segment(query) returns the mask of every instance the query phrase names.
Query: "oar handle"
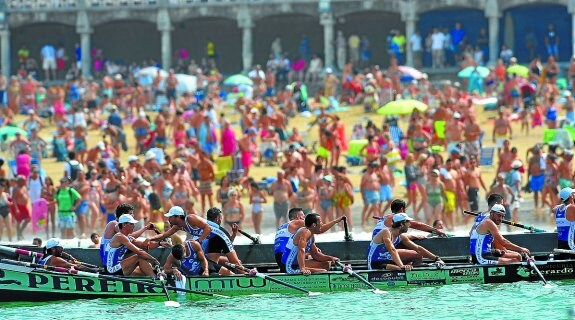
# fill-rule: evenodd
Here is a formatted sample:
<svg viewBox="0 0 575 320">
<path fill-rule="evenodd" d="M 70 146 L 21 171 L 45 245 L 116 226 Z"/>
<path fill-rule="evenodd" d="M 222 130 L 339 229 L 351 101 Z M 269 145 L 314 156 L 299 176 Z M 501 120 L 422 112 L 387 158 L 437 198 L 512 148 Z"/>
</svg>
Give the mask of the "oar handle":
<svg viewBox="0 0 575 320">
<path fill-rule="evenodd" d="M 347 221 L 347 217 L 345 216 L 343 217 L 344 231 L 345 232 L 344 239 L 346 241 L 353 241 L 353 239 L 350 233 L 349 232 L 348 224 Z"/>
<path fill-rule="evenodd" d="M 0 251 L 8 252 L 10 253 L 28 256 L 33 257 L 42 258 L 43 256 L 43 254 L 38 252 L 35 252 L 18 248 L 14 248 L 6 246 L 0 246 Z"/>
<path fill-rule="evenodd" d="M 532 226 L 526 225 L 503 219 L 501 223 L 516 227 L 525 229 L 534 232 L 542 233 L 546 232 L 545 230 Z M 466 214 L 475 216 L 479 216 L 481 214 L 465 210 L 463 212 Z"/>
<path fill-rule="evenodd" d="M 238 232 L 243 235 L 250 239 L 253 243 L 254 244 L 260 244 L 259 239 L 256 238 L 251 235 L 240 229 L 238 229 Z"/>
</svg>

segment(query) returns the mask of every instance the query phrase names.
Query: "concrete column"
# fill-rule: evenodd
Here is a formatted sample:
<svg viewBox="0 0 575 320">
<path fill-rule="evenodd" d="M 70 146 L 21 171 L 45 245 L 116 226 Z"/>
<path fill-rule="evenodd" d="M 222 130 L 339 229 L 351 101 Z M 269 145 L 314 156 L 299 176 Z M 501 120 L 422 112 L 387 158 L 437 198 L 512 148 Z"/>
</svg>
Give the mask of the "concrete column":
<svg viewBox="0 0 575 320">
<path fill-rule="evenodd" d="M 6 78 L 9 78 L 11 73 L 11 61 L 10 54 L 11 50 L 10 45 L 10 31 L 6 29 L 7 30 L 0 30 L 0 45 L 1 49 L 0 56 L 0 65 L 2 73 Z"/>
<path fill-rule="evenodd" d="M 87 78 L 91 76 L 91 33 L 85 32 L 80 34 L 81 38 L 81 69 L 83 77 Z"/>
<path fill-rule="evenodd" d="M 251 13 L 247 7 L 241 7 L 238 12 L 238 25 L 242 30 L 242 68 L 244 72 L 249 71 L 253 66 L 253 36 L 252 38 L 254 24 L 252 20 Z"/>
<path fill-rule="evenodd" d="M 167 70 L 171 68 L 172 53 L 171 34 L 172 28 L 171 23 L 171 19 L 167 8 L 161 8 L 158 12 L 157 21 L 157 25 L 158 29 L 161 33 L 161 62 L 163 70 Z"/>
<path fill-rule="evenodd" d="M 414 34 L 416 30 L 417 16 L 417 1 L 409 0 L 405 2 L 401 2 L 401 15 L 402 19 L 406 24 L 406 28 L 405 35 L 406 39 L 405 52 L 405 64 L 409 66 L 414 66 L 413 51 L 410 44 L 410 37 Z"/>
<path fill-rule="evenodd" d="M 320 23 L 323 27 L 324 31 L 324 60 L 325 67 L 335 68 L 334 38 L 334 30 L 335 20 L 331 13 L 325 13 L 321 15 Z"/>
<path fill-rule="evenodd" d="M 487 0 L 485 8 L 485 14 L 488 19 L 489 47 L 489 65 L 495 65 L 497 61 L 499 54 L 499 20 L 501 16 L 497 0 Z"/>
</svg>

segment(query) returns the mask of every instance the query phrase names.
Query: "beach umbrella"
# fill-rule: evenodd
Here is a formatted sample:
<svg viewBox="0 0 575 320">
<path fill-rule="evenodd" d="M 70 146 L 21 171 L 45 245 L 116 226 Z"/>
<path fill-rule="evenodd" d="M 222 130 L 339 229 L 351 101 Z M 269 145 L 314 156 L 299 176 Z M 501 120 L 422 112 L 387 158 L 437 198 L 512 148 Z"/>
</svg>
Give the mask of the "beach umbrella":
<svg viewBox="0 0 575 320">
<path fill-rule="evenodd" d="M 177 74 L 175 75 L 178 81 L 178 84 L 176 88 L 176 91 L 181 93 L 184 92 L 195 92 L 197 87 L 197 77 L 195 76 L 183 74 Z"/>
<path fill-rule="evenodd" d="M 377 110 L 377 114 L 382 115 L 401 115 L 410 114 L 416 109 L 423 112 L 427 110 L 428 106 L 422 102 L 415 100 L 397 100 L 388 103 Z"/>
<path fill-rule="evenodd" d="M 420 71 L 412 67 L 404 66 L 400 66 L 398 67 L 399 71 L 403 74 L 403 77 L 408 78 L 412 78 L 408 81 L 414 80 L 413 79 L 418 80 L 423 78 L 423 73 Z"/>
<path fill-rule="evenodd" d="M 20 128 L 13 126 L 4 126 L 0 128 L 0 136 L 5 135 L 6 135 L 9 137 L 15 136 L 17 132 L 24 136 L 27 136 L 27 132 L 24 130 Z"/>
<path fill-rule="evenodd" d="M 461 78 L 467 78 L 471 77 L 471 76 L 474 71 L 476 67 L 472 66 L 470 66 L 465 68 L 458 72 L 457 76 Z M 478 66 L 477 69 L 481 78 L 485 78 L 490 74 L 490 70 L 486 67 Z"/>
<path fill-rule="evenodd" d="M 514 65 L 513 65 L 507 68 L 507 73 L 512 74 L 514 74 L 522 77 L 527 78 L 529 74 L 529 70 L 527 67 L 520 65 L 516 65 L 518 64 Z"/>
<path fill-rule="evenodd" d="M 147 68 L 143 68 L 137 72 L 136 76 L 140 77 L 147 76 L 151 76 L 153 77 L 157 75 L 158 70 L 160 71 L 160 75 L 163 77 L 167 77 L 168 76 L 168 72 L 156 67 L 145 67 Z"/>
<path fill-rule="evenodd" d="M 247 85 L 253 85 L 253 81 L 251 79 L 244 75 L 240 74 L 236 74 L 229 77 L 224 81 L 224 85 L 230 86 Z"/>
</svg>

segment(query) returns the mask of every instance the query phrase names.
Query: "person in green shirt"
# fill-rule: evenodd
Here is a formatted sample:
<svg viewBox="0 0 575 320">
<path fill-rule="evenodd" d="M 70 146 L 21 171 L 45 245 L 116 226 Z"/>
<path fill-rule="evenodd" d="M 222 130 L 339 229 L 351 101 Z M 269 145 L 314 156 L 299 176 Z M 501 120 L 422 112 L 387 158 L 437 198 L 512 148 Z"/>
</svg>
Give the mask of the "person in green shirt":
<svg viewBox="0 0 575 320">
<path fill-rule="evenodd" d="M 61 238 L 66 239 L 74 238 L 74 232 L 76 219 L 75 212 L 77 206 L 79 205 L 81 197 L 79 193 L 74 189 L 70 187 L 70 181 L 68 177 L 63 177 L 60 181 L 61 183 L 54 196 L 58 210 L 58 226 L 61 231 Z"/>
</svg>

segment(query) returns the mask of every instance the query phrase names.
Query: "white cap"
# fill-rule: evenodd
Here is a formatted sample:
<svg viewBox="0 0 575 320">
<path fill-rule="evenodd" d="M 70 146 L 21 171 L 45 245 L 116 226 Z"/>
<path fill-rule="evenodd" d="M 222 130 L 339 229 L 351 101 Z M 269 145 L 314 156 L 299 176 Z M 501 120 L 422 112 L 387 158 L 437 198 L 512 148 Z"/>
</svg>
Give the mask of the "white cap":
<svg viewBox="0 0 575 320">
<path fill-rule="evenodd" d="M 146 152 L 145 156 L 145 160 L 150 160 L 155 159 L 156 155 L 155 155 L 154 151 L 150 150 Z"/>
<path fill-rule="evenodd" d="M 567 187 L 562 189 L 561 190 L 559 194 L 560 199 L 564 202 L 565 201 L 575 192 L 575 189 L 569 188 L 571 187 Z"/>
<path fill-rule="evenodd" d="M 50 249 L 56 247 L 62 247 L 61 243 L 60 243 L 59 239 L 55 238 L 52 238 L 48 240 L 45 247 L 47 248 L 45 249 Z"/>
<path fill-rule="evenodd" d="M 455 119 L 459 119 L 461 118 L 461 114 L 459 112 L 455 112 L 453 115 L 453 116 Z"/>
<path fill-rule="evenodd" d="M 366 76 L 367 79 L 373 79 L 374 77 L 375 76 L 371 73 L 368 73 Z"/>
<path fill-rule="evenodd" d="M 139 117 L 144 118 L 146 117 L 146 113 L 144 111 L 140 111 L 139 113 Z"/>
<path fill-rule="evenodd" d="M 138 161 L 139 160 L 137 156 L 133 155 L 128 157 L 128 162 Z"/>
<path fill-rule="evenodd" d="M 507 214 L 506 213 L 505 207 L 503 205 L 499 204 L 496 204 L 491 207 L 490 211 L 493 212 L 503 215 Z"/>
<path fill-rule="evenodd" d="M 517 160 L 513 161 L 513 162 L 511 166 L 513 169 L 517 169 L 521 168 L 523 164 L 522 163 L 520 160 Z"/>
<path fill-rule="evenodd" d="M 101 141 L 97 143 L 97 147 L 101 150 L 104 150 L 105 148 L 105 143 Z"/>
<path fill-rule="evenodd" d="M 168 213 L 165 214 L 165 217 L 178 216 L 185 216 L 185 212 L 184 211 L 181 207 L 177 206 L 175 206 L 171 208 Z"/>
<path fill-rule="evenodd" d="M 407 215 L 408 214 L 402 213 L 397 213 L 393 215 L 392 219 L 393 223 L 396 223 L 406 221 L 410 221 L 414 220 Z"/>
<path fill-rule="evenodd" d="M 258 114 L 256 113 L 258 113 L 258 109 L 256 108 L 251 108 L 250 113 Z"/>
<path fill-rule="evenodd" d="M 124 214 L 122 215 L 121 215 L 118 221 L 119 224 L 127 223 L 134 224 L 138 223 L 138 221 L 134 219 L 132 215 L 130 214 Z"/>
<path fill-rule="evenodd" d="M 329 67 L 325 69 L 325 72 L 328 73 L 328 74 L 333 72 L 332 68 Z"/>
</svg>

